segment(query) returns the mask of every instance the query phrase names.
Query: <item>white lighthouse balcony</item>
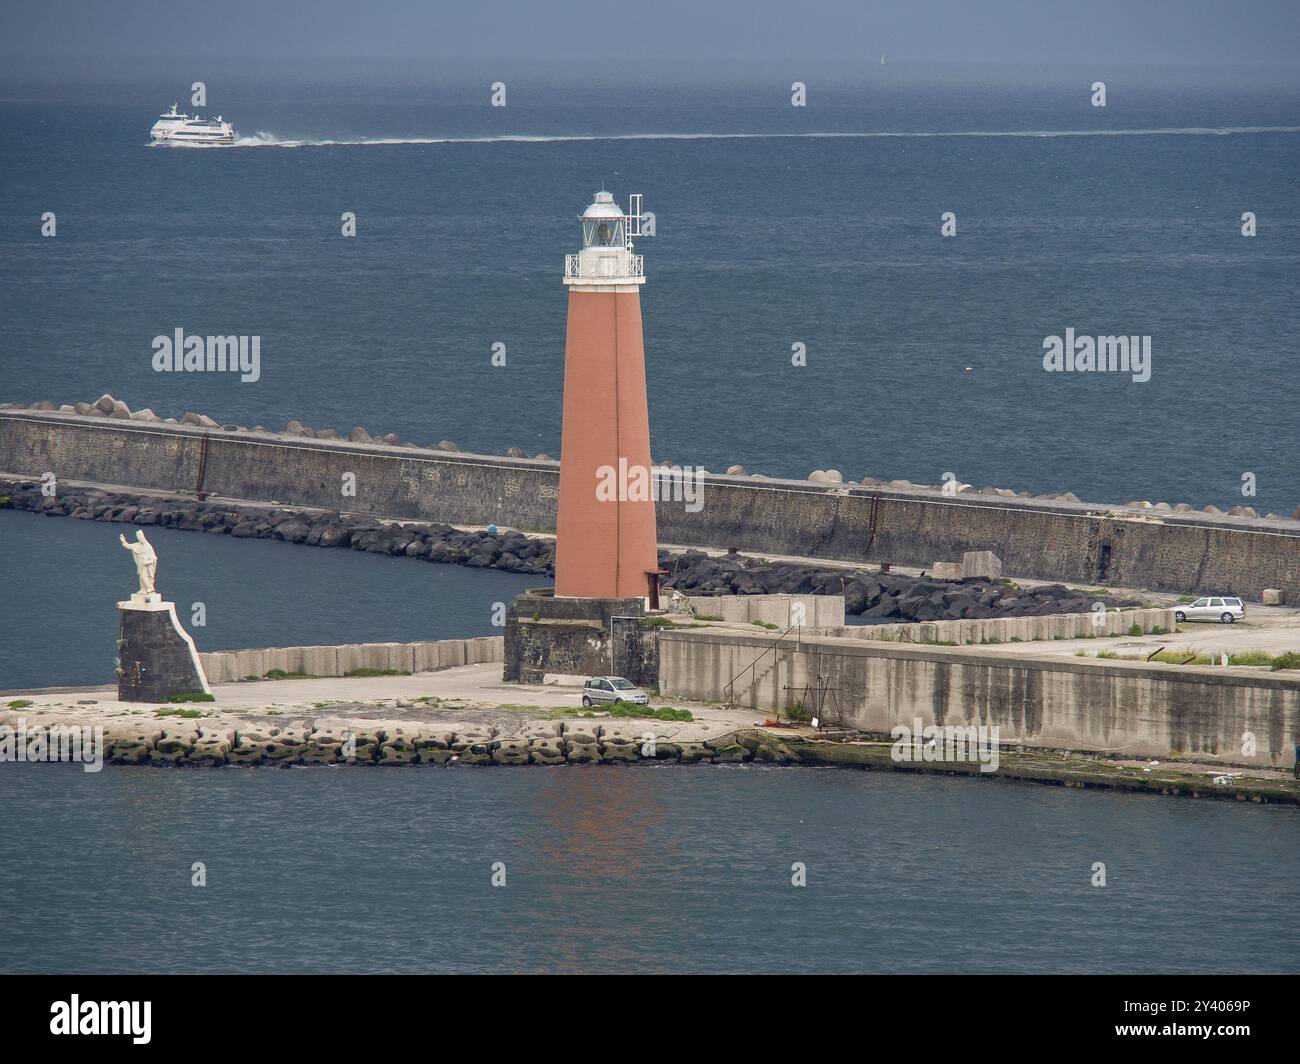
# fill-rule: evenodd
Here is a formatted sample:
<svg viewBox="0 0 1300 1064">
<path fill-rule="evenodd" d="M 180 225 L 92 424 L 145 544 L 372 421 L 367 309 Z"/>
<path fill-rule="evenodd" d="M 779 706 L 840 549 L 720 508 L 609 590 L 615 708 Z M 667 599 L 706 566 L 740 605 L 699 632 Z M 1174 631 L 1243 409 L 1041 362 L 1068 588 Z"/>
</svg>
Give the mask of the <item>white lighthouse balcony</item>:
<svg viewBox="0 0 1300 1064">
<path fill-rule="evenodd" d="M 645 279 L 643 255 L 629 253 L 625 248 L 589 247 L 578 253 L 565 255 L 565 283 L 585 286 L 643 284 Z"/>
</svg>

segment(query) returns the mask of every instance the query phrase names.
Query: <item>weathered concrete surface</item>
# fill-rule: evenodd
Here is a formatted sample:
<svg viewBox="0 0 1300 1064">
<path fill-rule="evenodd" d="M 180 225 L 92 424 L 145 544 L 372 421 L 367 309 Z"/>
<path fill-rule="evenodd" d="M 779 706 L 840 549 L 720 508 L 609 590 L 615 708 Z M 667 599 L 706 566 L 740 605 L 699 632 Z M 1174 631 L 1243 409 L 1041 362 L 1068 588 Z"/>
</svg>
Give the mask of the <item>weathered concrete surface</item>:
<svg viewBox="0 0 1300 1064">
<path fill-rule="evenodd" d="M 994 778 L 1086 789 L 1095 788 L 1186 797 L 1300 805 L 1300 781 L 1273 771 L 1224 774 L 1221 769 L 1181 761 L 1156 765 L 1120 759 L 1099 759 L 1033 751 L 1002 751 Z M 889 742 L 854 741 L 850 742 L 807 741 L 801 737 L 787 744 L 804 764 L 862 767 L 875 770 L 981 776 L 979 763 L 949 761 L 928 763 L 894 759 Z"/>
<path fill-rule="evenodd" d="M 548 588 L 533 589 L 513 599 L 505 616 L 503 679 L 534 684 L 542 682 L 546 675 L 621 675 L 640 686 L 657 684 L 657 653 L 654 630 L 641 628 L 646 615 L 643 598 L 602 598 L 558 597 Z"/>
<path fill-rule="evenodd" d="M 938 491 L 835 485 L 708 475 L 701 510 L 690 514 L 683 503 L 659 503 L 656 516 L 661 542 L 702 546 L 729 545 L 753 551 L 926 567 L 937 558 L 955 558 L 970 550 L 994 550 L 1012 575 L 1198 593 L 1231 591 L 1258 600 L 1266 586 L 1285 590 L 1290 602 L 1300 597 L 1300 522 L 1150 510 L 1081 503 L 970 495 L 946 496 Z M 0 411 L 0 471 L 27 477 L 53 471 L 59 478 L 164 490 L 203 490 L 226 496 L 338 509 L 342 473 L 356 473 L 357 497 L 346 499 L 348 510 L 462 524 L 500 523 L 526 529 L 555 527 L 559 465 L 549 461 L 478 456 L 444 451 L 30 411 Z"/>
<path fill-rule="evenodd" d="M 210 683 L 227 683 L 248 679 L 259 679 L 273 671 L 317 677 L 343 677 L 358 670 L 391 671 L 408 674 L 479 663 L 503 661 L 503 638 L 496 636 L 421 642 L 325 645 L 204 652 L 199 656 Z"/>
<path fill-rule="evenodd" d="M 728 595 L 700 595 L 686 594 L 686 598 L 696 614 L 732 623 L 759 623 L 784 629 L 796 624 L 811 628 L 824 628 L 844 626 L 845 602 L 843 595 L 783 594 Z"/>
<path fill-rule="evenodd" d="M 1171 633 L 1176 627 L 1173 608 L 1146 608 L 1066 614 L 894 624 L 840 626 L 818 634 L 863 640 L 923 644 L 999 644 L 1078 639 L 1129 634 L 1135 624 L 1144 634 L 1158 628 Z"/>
<path fill-rule="evenodd" d="M 1300 724 L 1300 676 L 1257 669 L 1217 669 L 1034 654 L 990 654 L 979 648 L 904 647 L 897 644 L 837 638 L 807 638 L 773 647 L 771 639 L 703 629 L 660 632 L 660 686 L 665 695 L 702 700 L 733 698 L 736 703 L 768 714 L 793 705 L 816 706 L 824 722 L 863 732 L 886 735 L 897 723 L 998 725 L 1002 741 L 1034 748 L 1090 751 L 1135 757 L 1193 757 L 1220 764 L 1285 769 L 1293 767 Z M 819 705 L 817 689 L 828 691 Z"/>
</svg>

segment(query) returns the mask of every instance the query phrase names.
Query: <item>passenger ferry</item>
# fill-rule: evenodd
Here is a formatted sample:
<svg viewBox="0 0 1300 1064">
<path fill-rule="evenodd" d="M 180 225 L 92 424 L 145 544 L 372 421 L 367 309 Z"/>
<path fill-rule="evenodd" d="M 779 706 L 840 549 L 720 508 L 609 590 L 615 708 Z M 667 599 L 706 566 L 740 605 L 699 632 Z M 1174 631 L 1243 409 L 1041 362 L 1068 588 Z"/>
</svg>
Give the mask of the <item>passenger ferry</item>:
<svg viewBox="0 0 1300 1064">
<path fill-rule="evenodd" d="M 234 144 L 235 134 L 234 128 L 219 115 L 215 120 L 178 113 L 175 102 L 169 111 L 161 114 L 150 131 L 153 144 L 209 146 L 228 146 Z"/>
</svg>

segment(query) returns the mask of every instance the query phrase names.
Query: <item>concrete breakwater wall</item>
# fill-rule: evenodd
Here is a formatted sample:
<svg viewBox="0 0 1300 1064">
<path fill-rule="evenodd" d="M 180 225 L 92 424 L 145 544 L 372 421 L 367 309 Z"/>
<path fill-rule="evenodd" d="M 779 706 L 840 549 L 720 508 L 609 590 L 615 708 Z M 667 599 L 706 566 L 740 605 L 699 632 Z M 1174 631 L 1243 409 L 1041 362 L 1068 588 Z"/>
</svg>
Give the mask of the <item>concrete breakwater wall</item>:
<svg viewBox="0 0 1300 1064">
<path fill-rule="evenodd" d="M 924 567 L 971 550 L 994 550 L 1012 576 L 1141 587 L 1186 593 L 1234 592 L 1257 600 L 1265 587 L 1282 588 L 1290 601 L 1300 601 L 1300 522 L 1136 509 L 1084 503 L 805 482 L 707 475 L 701 509 L 690 513 L 683 502 L 661 501 L 657 507 L 660 539 L 671 543 Z M 59 478 L 168 491 L 202 491 L 229 497 L 461 524 L 502 524 L 524 529 L 554 529 L 559 467 L 551 461 L 480 456 L 436 450 L 52 413 L 4 411 L 0 413 L 0 471 L 34 478 L 51 471 Z M 356 496 L 342 495 L 344 473 L 355 477 Z"/>
<path fill-rule="evenodd" d="M 234 682 L 247 679 L 260 679 L 273 670 L 316 677 L 341 677 L 360 670 L 388 671 L 411 674 L 464 665 L 503 661 L 503 636 L 418 642 L 326 645 L 202 652 L 199 656 L 210 684 Z"/>
<path fill-rule="evenodd" d="M 724 619 L 790 625 L 800 605 L 806 626 L 842 625 L 844 612 L 903 621 L 1033 615 L 1141 605 L 1140 600 L 1101 595 L 1059 585 L 1022 586 L 974 578 L 952 581 L 778 562 L 747 555 L 712 556 L 697 549 L 678 554 L 663 549 L 658 553 L 666 590 L 686 589 L 705 615 L 725 614 Z M 525 574 L 552 575 L 554 539 L 513 531 L 468 530 L 426 521 L 394 520 L 324 510 L 212 499 L 203 502 L 174 492 L 106 490 L 62 481 L 54 495 L 47 495 L 41 481 L 0 475 L 0 505 L 48 516 L 159 527 L 242 538 L 270 539 L 313 547 L 346 549 Z"/>
<path fill-rule="evenodd" d="M 781 595 L 756 594 L 752 595 L 719 595 L 707 596 L 687 595 L 689 604 L 697 617 L 735 623 L 759 623 L 784 629 L 799 624 L 809 628 L 827 629 L 844 626 L 845 604 L 843 596 L 830 594 L 799 594 Z"/>
<path fill-rule="evenodd" d="M 1140 609 L 988 619 L 935 621 L 921 623 L 841 626 L 819 633 L 844 638 L 918 644 L 950 644 L 959 645 L 1057 640 L 1123 635 L 1130 633 L 1134 625 L 1144 634 L 1155 631 L 1172 632 L 1176 630 L 1174 610 L 1161 608 Z"/>
<path fill-rule="evenodd" d="M 888 735 L 895 724 L 998 725 L 1001 742 L 1032 748 L 1094 752 L 1115 756 L 1162 758 L 1182 756 L 1254 768 L 1293 769 L 1300 722 L 1300 679 L 1265 672 L 1108 661 L 1104 663 L 1060 658 L 1014 658 L 967 649 L 921 648 L 858 639 L 808 638 L 772 649 L 771 640 L 704 630 L 666 630 L 660 633 L 660 688 L 665 696 L 712 700 L 726 699 L 730 680 L 743 674 L 733 693 L 736 703 L 772 713 L 800 702 L 817 706 L 824 722 L 871 734 Z"/>
</svg>

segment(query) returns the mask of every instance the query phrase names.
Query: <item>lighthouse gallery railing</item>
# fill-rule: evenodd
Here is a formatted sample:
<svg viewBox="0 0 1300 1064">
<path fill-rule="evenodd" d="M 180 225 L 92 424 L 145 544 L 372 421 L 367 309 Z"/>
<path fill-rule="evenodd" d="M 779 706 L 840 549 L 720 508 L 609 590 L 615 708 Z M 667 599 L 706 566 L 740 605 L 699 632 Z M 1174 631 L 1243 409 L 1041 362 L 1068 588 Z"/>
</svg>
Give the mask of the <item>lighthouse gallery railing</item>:
<svg viewBox="0 0 1300 1064">
<path fill-rule="evenodd" d="M 573 279 L 587 278 L 598 279 L 628 276 L 633 277 L 644 277 L 644 257 L 640 255 L 631 255 L 623 259 L 612 257 L 597 260 L 597 267 L 583 272 L 580 254 L 566 254 L 565 259 L 565 277 Z M 621 268 L 623 262 L 627 263 L 627 269 Z M 619 268 L 615 268 L 616 263 Z"/>
</svg>

